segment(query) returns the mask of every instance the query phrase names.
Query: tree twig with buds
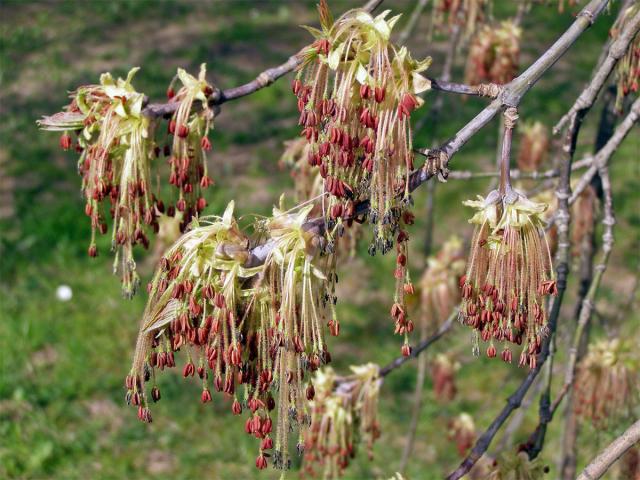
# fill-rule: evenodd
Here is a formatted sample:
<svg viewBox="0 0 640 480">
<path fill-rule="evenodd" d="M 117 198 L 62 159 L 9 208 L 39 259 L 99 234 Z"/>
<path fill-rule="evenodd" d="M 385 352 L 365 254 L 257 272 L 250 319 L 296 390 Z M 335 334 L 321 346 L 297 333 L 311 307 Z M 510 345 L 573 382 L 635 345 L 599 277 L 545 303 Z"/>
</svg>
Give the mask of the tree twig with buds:
<svg viewBox="0 0 640 480">
<path fill-rule="evenodd" d="M 590 109 L 598 96 L 607 79 L 620 59 L 626 52 L 631 42 L 640 29 L 640 12 L 638 12 L 629 22 L 616 40 L 610 45 L 607 55 L 587 86 L 570 109 L 555 126 L 553 130 L 555 135 L 565 127 L 573 115 L 580 111 Z"/>
<path fill-rule="evenodd" d="M 640 419 L 633 424 L 619 437 L 604 449 L 584 470 L 577 478 L 577 480 L 595 480 L 601 478 L 614 463 L 628 450 L 640 441 Z"/>
</svg>

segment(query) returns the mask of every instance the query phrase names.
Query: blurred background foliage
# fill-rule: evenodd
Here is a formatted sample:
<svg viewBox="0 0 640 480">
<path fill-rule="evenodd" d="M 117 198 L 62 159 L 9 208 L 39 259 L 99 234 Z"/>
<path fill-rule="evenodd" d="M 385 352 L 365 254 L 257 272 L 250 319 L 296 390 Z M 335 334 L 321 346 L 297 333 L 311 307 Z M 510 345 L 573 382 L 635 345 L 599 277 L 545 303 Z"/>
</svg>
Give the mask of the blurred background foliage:
<svg viewBox="0 0 640 480">
<path fill-rule="evenodd" d="M 118 278 L 112 275 L 107 237 L 100 240 L 101 256 L 94 260 L 85 255 L 91 234 L 80 194 L 74 155 L 60 151 L 56 135 L 38 131 L 34 120 L 65 105 L 67 91 L 96 80 L 104 70 L 122 76 L 133 66 L 142 66 L 134 85 L 152 99 L 161 100 L 177 66 L 196 73 L 200 62 L 207 62 L 210 81 L 223 88 L 250 81 L 260 71 L 281 62 L 311 40 L 299 24 L 316 24 L 314 2 L 97 0 L 3 1 L 0 5 L 1 45 L 0 88 L 0 357 L 0 478 L 278 478 L 272 469 L 260 473 L 253 467 L 257 444 L 243 432 L 243 421 L 230 415 L 229 404 L 219 397 L 205 407 L 199 403 L 200 386 L 172 372 L 160 380 L 164 398 L 154 409 L 154 424 L 142 424 L 124 403 L 123 379 L 127 372 L 146 295 L 143 291 L 130 301 L 121 299 Z M 209 190 L 207 213 L 219 212 L 233 198 L 241 215 L 266 214 L 284 190 L 291 200 L 292 184 L 287 171 L 277 167 L 283 142 L 298 133 L 295 99 L 285 78 L 249 97 L 224 105 L 211 137 L 215 147 L 208 163 L 218 185 Z M 470 412 L 480 430 L 488 424 L 526 372 L 513 365 L 471 356 L 470 331 L 459 326 L 428 353 L 453 352 L 462 365 L 457 378 L 459 396 L 445 404 L 435 402 L 428 378 L 416 446 L 406 474 L 408 478 L 437 479 L 457 465 L 459 458 L 446 433 L 450 420 L 461 412 Z M 368 257 L 364 241 L 350 267 L 342 269 L 338 308 L 343 334 L 329 341 L 336 369 L 345 371 L 350 364 L 374 361 L 384 365 L 400 353 L 388 314 L 393 283 L 393 257 Z M 630 335 L 640 328 L 640 315 L 629 306 L 638 271 L 640 142 L 637 127 L 611 161 L 617 217 L 616 246 L 599 298 L 593 336 Z M 553 125 L 572 103 L 590 75 L 614 17 L 614 11 L 597 22 L 523 100 L 520 117 Z M 347 472 L 346 478 L 388 478 L 397 470 L 411 413 L 416 365 L 409 364 L 386 378 L 381 394 L 381 436 L 370 462 L 363 451 Z M 487 180 L 451 181 L 435 190 L 435 249 L 454 232 L 467 238 L 472 234 L 461 200 L 486 192 Z M 525 67 L 571 23 L 573 10 L 558 14 L 555 2 L 535 5 L 524 21 L 521 63 Z M 441 114 L 415 133 L 415 146 L 427 146 L 454 133 L 482 107 L 486 100 L 447 97 Z M 453 169 L 493 170 L 498 126 L 495 122 L 471 140 L 451 163 Z M 432 54 L 434 61 L 428 75 L 439 76 L 447 38 L 426 39 L 426 13 L 407 44 L 417 58 Z M 417 281 L 424 267 L 423 245 L 425 192 L 415 194 L 417 223 L 412 229 L 412 273 Z M 580 441 L 580 466 L 624 427 L 615 423 L 598 435 L 585 424 Z M 558 373 L 562 373 L 564 347 L 569 340 L 576 276 L 560 322 Z M 561 414 L 552 425 L 542 457 L 555 475 Z M 599 110 L 597 106 L 585 124 L 576 158 L 592 149 Z M 524 441 L 537 422 L 537 406 L 532 406 L 513 442 Z M 494 1 L 495 17 L 513 16 L 518 2 Z M 334 14 L 359 5 L 360 1 L 330 1 Z M 56 300 L 56 288 L 69 284 L 74 295 L 69 302 Z M 138 252 L 144 281 L 153 273 L 151 259 Z M 407 17 L 414 1 L 384 2 Z M 459 54 L 452 79 L 462 81 L 464 53 Z M 436 94 L 431 93 L 416 118 L 427 114 Z"/>
</svg>

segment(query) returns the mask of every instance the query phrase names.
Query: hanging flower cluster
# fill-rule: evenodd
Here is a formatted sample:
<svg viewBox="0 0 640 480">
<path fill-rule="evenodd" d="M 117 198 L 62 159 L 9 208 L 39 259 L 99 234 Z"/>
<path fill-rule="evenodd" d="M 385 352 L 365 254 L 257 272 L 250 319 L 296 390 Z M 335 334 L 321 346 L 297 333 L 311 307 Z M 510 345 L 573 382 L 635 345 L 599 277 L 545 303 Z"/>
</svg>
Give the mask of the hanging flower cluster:
<svg viewBox="0 0 640 480">
<path fill-rule="evenodd" d="M 640 78 L 640 36 L 637 34 L 630 44 L 624 55 L 618 62 L 616 69 L 617 94 L 616 101 L 616 109 L 621 113 L 624 98 L 631 93 L 638 93 Z M 640 11 L 640 5 L 634 2 L 624 13 L 612 29 L 611 34 L 614 40 L 636 14 Z"/>
<path fill-rule="evenodd" d="M 381 434 L 377 418 L 377 409 L 380 381 L 378 376 L 379 366 L 370 363 L 365 365 L 350 367 L 353 373 L 346 377 L 338 377 L 329 366 L 317 372 L 314 378 L 316 396 L 310 404 L 311 416 L 311 427 L 305 432 L 304 445 L 305 449 L 304 462 L 304 471 L 314 476 L 319 473 L 316 468 L 321 468 L 323 478 L 334 478 L 341 475 L 355 454 L 358 443 L 366 438 L 368 451 L 371 459 L 373 444 Z"/>
<path fill-rule="evenodd" d="M 630 411 L 633 406 L 638 404 L 640 389 L 640 363 L 631 343 L 616 339 L 612 340 L 601 340 L 590 346 L 587 354 L 579 364 L 575 384 L 576 393 L 575 412 L 582 418 L 590 420 L 598 428 L 604 428 L 612 417 L 619 417 Z"/>
<path fill-rule="evenodd" d="M 374 18 L 364 10 L 350 10 L 334 22 L 324 0 L 319 7 L 322 30 L 307 28 L 317 40 L 302 53 L 303 61 L 292 87 L 297 98 L 303 135 L 311 146 L 306 153 L 309 165 L 317 166 L 324 181 L 324 191 L 331 193 L 327 210 L 332 224 L 339 224 L 354 214 L 354 202 L 369 200 L 371 221 L 374 226 L 374 240 L 370 249 L 372 254 L 378 250 L 386 253 L 391 249 L 401 213 L 409 203 L 409 174 L 413 168 L 413 158 L 410 121 L 410 114 L 423 103 L 418 94 L 430 88 L 430 82 L 419 73 L 428 67 L 430 59 L 419 62 L 412 59 L 406 48 L 396 48 L 390 41 L 391 31 L 399 16 L 387 20 L 388 10 Z"/>
<path fill-rule="evenodd" d="M 208 134 L 213 125 L 214 112 L 208 105 L 208 100 L 215 90 L 206 80 L 206 66 L 202 63 L 198 79 L 192 76 L 182 69 L 178 69 L 177 74 L 167 92 L 170 101 L 179 104 L 168 125 L 168 133 L 173 135 L 173 143 L 170 152 L 169 163 L 171 167 L 169 182 L 179 189 L 179 196 L 176 202 L 176 209 L 184 214 L 180 228 L 183 232 L 194 215 L 200 213 L 206 206 L 206 201 L 201 194 L 201 189 L 205 189 L 213 183 L 207 172 L 206 154 L 212 147 Z M 183 86 L 175 94 L 173 85 L 178 78 Z M 199 109 L 193 108 L 197 101 Z"/>
<path fill-rule="evenodd" d="M 514 453 L 506 453 L 499 456 L 494 462 L 491 471 L 487 477 L 490 480 L 538 480 L 544 477 L 544 474 L 549 473 L 549 467 L 545 465 L 539 457 L 531 461 L 525 451 Z"/>
<path fill-rule="evenodd" d="M 556 294 L 557 288 L 541 215 L 548 207 L 544 204 L 536 203 L 510 189 L 504 196 L 493 190 L 486 198 L 478 197 L 478 201 L 465 201 L 465 205 L 473 207 L 479 210 L 469 222 L 476 225 L 472 241 L 471 251 L 465 276 L 460 281 L 462 292 L 462 313 L 465 323 L 476 330 L 476 343 L 479 338 L 488 343 L 487 356 L 494 357 L 498 354 L 494 341 L 504 343 L 501 358 L 507 362 L 512 362 L 512 352 L 507 343 L 524 344 L 518 364 L 535 368 L 537 355 L 540 351 L 542 340 L 548 329 L 544 301 L 544 296 Z"/>
<path fill-rule="evenodd" d="M 522 171 L 529 172 L 538 170 L 546 160 L 548 156 L 550 145 L 548 130 L 540 121 L 530 124 L 522 124 L 521 137 L 517 161 L 518 168 Z"/>
<path fill-rule="evenodd" d="M 471 42 L 465 72 L 465 82 L 472 85 L 488 82 L 499 84 L 505 84 L 511 81 L 517 74 L 519 62 L 521 29 L 510 21 L 502 21 L 499 26 L 491 25 L 485 25 L 477 33 Z"/>
<path fill-rule="evenodd" d="M 465 265 L 463 246 L 461 239 L 457 236 L 453 236 L 442 245 L 437 255 L 429 257 L 427 261 L 427 266 L 420 281 L 420 290 L 421 300 L 420 304 L 421 320 L 427 326 L 427 330 L 434 333 L 449 316 L 460 300 L 459 280 L 464 273 Z"/>
<path fill-rule="evenodd" d="M 458 25 L 464 28 L 463 38 L 468 39 L 479 28 L 483 25 L 487 17 L 486 11 L 490 9 L 490 0 L 436 0 L 434 3 L 434 9 L 433 24 L 437 26 L 442 26 L 446 25 L 451 29 L 454 25 Z"/>
<path fill-rule="evenodd" d="M 464 412 L 458 415 L 450 422 L 448 435 L 449 439 L 455 442 L 458 453 L 461 457 L 465 456 L 468 450 L 472 447 L 476 437 L 476 428 L 472 416 Z"/>
<path fill-rule="evenodd" d="M 138 68 L 130 70 L 126 79 L 115 79 L 107 73 L 101 76 L 99 85 L 89 85 L 78 88 L 71 96 L 72 100 L 64 111 L 39 121 L 40 128 L 63 131 L 60 141 L 61 148 L 68 150 L 75 144 L 69 133 L 74 130 L 78 134 L 74 149 L 81 154 L 77 167 L 82 178 L 82 189 L 86 201 L 85 212 L 91 219 L 92 234 L 88 254 L 93 257 L 97 256 L 96 231 L 104 235 L 107 231 L 106 215 L 113 219 L 112 244 L 117 253 L 113 269 L 121 271 L 124 296 L 130 297 L 134 294 L 139 282 L 136 272 L 132 249 L 135 244 L 141 244 L 147 249 L 149 242 L 144 225 L 150 225 L 157 232 L 158 226 L 151 196 L 150 165 L 154 153 L 153 126 L 141 113 L 144 96 L 135 90 L 131 82 Z"/>
<path fill-rule="evenodd" d="M 456 397 L 457 389 L 455 382 L 455 373 L 459 370 L 460 366 L 459 362 L 455 361 L 448 355 L 442 354 L 438 354 L 431 364 L 431 375 L 433 382 L 435 396 L 438 401 L 443 402 L 450 402 Z"/>
<path fill-rule="evenodd" d="M 80 154 L 78 169 L 82 179 L 82 190 L 86 201 L 85 212 L 91 219 L 92 234 L 88 254 L 92 257 L 97 257 L 96 232 L 106 235 L 108 228 L 106 220 L 108 216 L 113 219 L 112 238 L 112 249 L 116 251 L 114 270 L 121 273 L 123 293 L 128 298 L 135 293 L 139 283 L 133 252 L 133 245 L 149 246 L 148 230 L 159 231 L 157 216 L 165 211 L 164 203 L 151 193 L 151 161 L 161 153 L 155 142 L 155 123 L 143 113 L 144 95 L 136 91 L 131 82 L 139 68 L 133 68 L 125 79 L 114 79 L 108 72 L 101 76 L 99 85 L 82 86 L 71 94 L 71 103 L 61 112 L 41 119 L 38 123 L 43 130 L 63 131 L 59 145 L 65 150 L 73 149 Z M 169 126 L 169 133 L 175 133 L 174 151 L 177 155 L 171 156 L 172 170 L 170 181 L 182 190 L 176 207 L 184 212 L 182 230 L 188 224 L 192 215 L 202 210 L 207 203 L 199 195 L 199 188 L 208 186 L 211 182 L 207 176 L 204 153 L 210 146 L 207 136 L 213 116 L 207 102 L 214 89 L 204 79 L 205 70 L 203 65 L 198 81 L 180 68 L 178 75 L 184 85 L 172 101 L 181 102 Z M 200 111 L 196 113 L 193 107 L 195 99 L 202 103 Z M 166 212 L 172 217 L 176 209 L 171 205 Z M 171 149 L 167 146 L 164 153 L 169 157 Z M 69 132 L 78 134 L 75 142 Z"/>
<path fill-rule="evenodd" d="M 332 334 L 337 335 L 340 327 L 333 311 L 333 286 L 323 273 L 334 267 L 330 256 L 320 257 L 322 238 L 304 228 L 310 207 L 294 215 L 274 209 L 274 216 L 263 222 L 259 230 L 267 235 L 272 248 L 263 265 L 250 267 L 249 238 L 242 232 L 233 216 L 234 205 L 231 201 L 222 217 L 203 217 L 166 252 L 149 287 L 149 297 L 131 371 L 126 380 L 127 401 L 137 407 L 139 419 L 151 422 L 149 403 L 160 398 L 155 372 L 176 366 L 175 354 L 184 351 L 183 377 L 198 376 L 202 383 L 201 402 L 206 403 L 212 400 L 212 390 L 222 392 L 232 399 L 231 411 L 237 415 L 249 409 L 244 431 L 260 440 L 256 467 L 265 468 L 272 449 L 275 468 L 288 468 L 290 464 L 288 449 L 290 431 L 293 425 L 304 426 L 309 422 L 305 401 L 314 398 L 314 387 L 304 376 L 330 360 L 323 334 L 324 324 L 328 324 Z M 277 406 L 277 424 L 272 418 L 272 412 Z M 153 381 L 151 390 L 144 385 Z M 302 448 L 301 436 L 297 444 Z"/>
</svg>

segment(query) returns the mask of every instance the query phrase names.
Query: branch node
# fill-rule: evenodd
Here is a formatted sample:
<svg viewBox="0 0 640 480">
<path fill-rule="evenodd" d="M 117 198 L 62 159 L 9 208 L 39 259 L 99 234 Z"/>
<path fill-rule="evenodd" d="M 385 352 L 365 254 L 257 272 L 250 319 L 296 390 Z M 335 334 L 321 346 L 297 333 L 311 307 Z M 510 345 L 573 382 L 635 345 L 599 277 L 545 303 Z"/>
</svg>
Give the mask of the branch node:
<svg viewBox="0 0 640 480">
<path fill-rule="evenodd" d="M 479 84 L 474 87 L 476 90 L 479 96 L 491 98 L 497 98 L 502 91 L 502 87 L 500 85 L 493 83 L 488 83 L 486 84 Z"/>
<path fill-rule="evenodd" d="M 439 181 L 446 182 L 450 171 L 448 167 L 449 155 L 442 149 L 427 149 L 422 153 L 427 157 L 422 169 L 428 177 L 435 176 L 437 175 Z"/>
<path fill-rule="evenodd" d="M 513 107 L 509 107 L 505 110 L 504 114 L 504 127 L 507 129 L 514 129 L 518 119 L 519 119 L 517 108 Z"/>
</svg>

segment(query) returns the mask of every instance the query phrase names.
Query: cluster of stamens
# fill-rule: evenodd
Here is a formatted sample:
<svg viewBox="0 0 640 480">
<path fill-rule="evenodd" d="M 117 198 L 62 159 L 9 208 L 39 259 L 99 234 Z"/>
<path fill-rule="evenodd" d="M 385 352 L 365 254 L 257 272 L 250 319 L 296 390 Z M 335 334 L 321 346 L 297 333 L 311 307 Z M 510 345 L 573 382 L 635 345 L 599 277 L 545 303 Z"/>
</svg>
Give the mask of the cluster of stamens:
<svg viewBox="0 0 640 480">
<path fill-rule="evenodd" d="M 273 217 L 262 224 L 274 246 L 263 265 L 252 267 L 248 238 L 239 228 L 233 216 L 233 202 L 222 217 L 204 217 L 166 252 L 149 287 L 149 298 L 131 372 L 126 380 L 127 401 L 138 408 L 140 420 L 151 421 L 149 403 L 161 398 L 155 380 L 156 372 L 176 366 L 176 353 L 181 351 L 185 360 L 182 372 L 184 377 L 199 377 L 202 384 L 201 401 L 206 404 L 212 400 L 212 391 L 222 392 L 231 402 L 231 411 L 238 416 L 248 408 L 249 414 L 245 424 L 245 432 L 261 441 L 256 467 L 265 468 L 271 456 L 275 468 L 288 468 L 291 463 L 288 452 L 290 431 L 293 426 L 304 427 L 309 424 L 306 402 L 314 397 L 314 386 L 304 376 L 330 361 L 323 334 L 324 324 L 329 324 L 331 333 L 338 335 L 339 327 L 333 309 L 332 283 L 323 273 L 331 264 L 330 255 L 320 256 L 322 244 L 320 237 L 303 229 L 310 207 L 294 215 L 275 209 Z M 298 449 L 303 447 L 301 427 Z M 150 391 L 145 385 L 149 381 L 154 382 Z M 272 418 L 276 409 L 277 421 Z"/>
<path fill-rule="evenodd" d="M 546 205 L 533 202 L 510 189 L 508 194 L 503 196 L 494 191 L 485 199 L 464 202 L 480 211 L 469 221 L 476 224 L 466 274 L 460 281 L 463 302 L 461 313 L 465 323 L 476 330 L 476 342 L 479 338 L 488 343 L 487 357 L 496 357 L 498 352 L 494 342 L 504 343 L 501 358 L 506 362 L 511 362 L 513 354 L 508 344 L 524 345 L 519 360 L 519 365 L 534 368 L 543 338 L 548 332 L 544 301 L 544 297 L 557 294 L 556 282 L 553 276 L 550 255 L 540 215 L 545 211 Z"/>
<path fill-rule="evenodd" d="M 352 375 L 339 378 L 329 366 L 317 372 L 314 378 L 316 389 L 315 398 L 310 402 L 311 424 L 304 437 L 305 450 L 303 467 L 305 472 L 314 476 L 321 472 L 316 468 L 320 467 L 323 478 L 335 478 L 341 475 L 350 462 L 356 455 L 358 443 L 365 438 L 369 455 L 371 459 L 373 443 L 380 437 L 380 430 L 377 418 L 377 406 L 380 382 L 378 376 L 378 366 L 374 364 L 351 367 Z"/>
<path fill-rule="evenodd" d="M 207 136 L 214 115 L 207 103 L 214 90 L 204 79 L 205 70 L 203 65 L 198 80 L 179 68 L 178 77 L 184 85 L 176 94 L 169 88 L 170 101 L 179 103 L 168 127 L 168 132 L 174 136 L 173 148 L 165 145 L 164 152 L 171 165 L 170 182 L 181 190 L 175 206 L 169 205 L 166 209 L 158 193 L 152 194 L 151 177 L 152 159 L 160 156 L 161 150 L 155 143 L 155 121 L 143 113 L 145 96 L 134 89 L 131 82 L 138 68 L 132 69 L 127 78 L 114 80 L 109 73 L 101 75 L 100 84 L 79 87 L 71 96 L 72 100 L 64 111 L 39 120 L 40 127 L 47 130 L 63 131 L 59 144 L 65 151 L 74 148 L 80 155 L 78 167 L 82 180 L 82 189 L 86 200 L 85 213 L 91 220 L 92 234 L 88 253 L 92 258 L 97 256 L 96 232 L 106 234 L 108 230 L 106 218 L 113 218 L 112 248 L 116 253 L 113 271 L 121 271 L 123 295 L 130 297 L 136 292 L 139 282 L 133 252 L 134 244 L 149 246 L 148 230 L 159 233 L 158 216 L 164 213 L 173 217 L 176 209 L 183 212 L 181 227 L 183 232 L 193 216 L 205 209 L 206 203 L 199 191 L 212 183 L 206 172 L 205 152 L 212 148 Z M 195 101 L 201 101 L 201 108 L 196 111 Z M 75 143 L 69 132 L 75 132 L 77 136 Z"/>
</svg>

